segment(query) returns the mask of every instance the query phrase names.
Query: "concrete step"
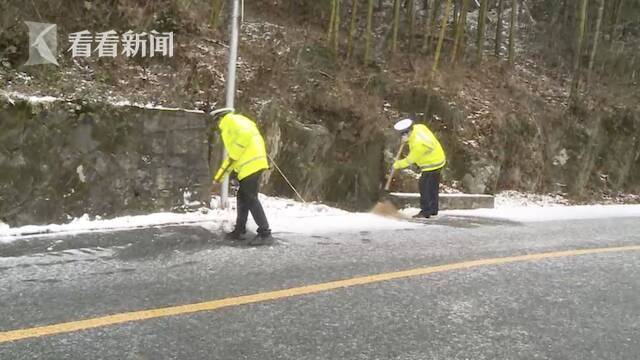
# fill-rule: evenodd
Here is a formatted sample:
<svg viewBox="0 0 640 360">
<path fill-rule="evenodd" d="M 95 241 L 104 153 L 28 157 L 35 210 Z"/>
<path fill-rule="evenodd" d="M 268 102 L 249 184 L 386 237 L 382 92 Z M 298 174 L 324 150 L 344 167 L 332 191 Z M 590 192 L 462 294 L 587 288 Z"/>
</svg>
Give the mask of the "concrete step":
<svg viewBox="0 0 640 360">
<path fill-rule="evenodd" d="M 464 209 L 494 208 L 495 204 L 495 199 L 493 195 L 477 194 L 467 194 L 460 193 L 456 194 L 439 194 L 439 205 L 441 210 Z M 398 208 L 411 207 L 420 208 L 420 194 L 416 193 L 390 193 L 391 200 Z"/>
</svg>

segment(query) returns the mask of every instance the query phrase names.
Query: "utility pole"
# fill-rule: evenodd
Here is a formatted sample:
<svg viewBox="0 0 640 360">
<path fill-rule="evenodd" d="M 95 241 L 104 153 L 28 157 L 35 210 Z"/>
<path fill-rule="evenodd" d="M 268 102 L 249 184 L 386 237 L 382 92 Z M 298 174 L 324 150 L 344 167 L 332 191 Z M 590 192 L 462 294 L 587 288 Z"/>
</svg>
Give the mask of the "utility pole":
<svg viewBox="0 0 640 360">
<path fill-rule="evenodd" d="M 228 69 L 226 87 L 226 108 L 234 108 L 237 58 L 238 49 L 239 27 L 240 0 L 230 0 L 232 3 L 231 32 L 229 50 Z M 229 177 L 227 174 L 223 180 L 221 191 L 221 200 L 220 207 L 225 210 L 228 206 L 229 182 Z M 223 160 L 227 156 L 226 152 L 223 148 Z"/>
</svg>

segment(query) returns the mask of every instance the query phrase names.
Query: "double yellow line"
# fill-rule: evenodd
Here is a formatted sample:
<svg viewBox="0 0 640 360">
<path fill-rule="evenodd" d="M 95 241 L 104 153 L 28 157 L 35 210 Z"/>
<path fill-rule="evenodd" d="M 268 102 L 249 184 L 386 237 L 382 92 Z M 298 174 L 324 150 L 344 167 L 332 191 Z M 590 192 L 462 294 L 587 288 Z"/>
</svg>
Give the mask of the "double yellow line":
<svg viewBox="0 0 640 360">
<path fill-rule="evenodd" d="M 216 310 L 218 309 L 312 294 L 342 288 L 370 284 L 379 282 L 426 275 L 436 273 L 474 268 L 484 266 L 500 265 L 512 263 L 535 261 L 584 255 L 631 251 L 640 251 L 640 246 L 617 247 L 561 251 L 468 261 L 436 266 L 359 277 L 281 290 L 190 304 L 160 308 L 116 314 L 94 318 L 51 325 L 0 332 L 0 343 L 72 332 L 125 323 L 130 322 Z"/>
</svg>

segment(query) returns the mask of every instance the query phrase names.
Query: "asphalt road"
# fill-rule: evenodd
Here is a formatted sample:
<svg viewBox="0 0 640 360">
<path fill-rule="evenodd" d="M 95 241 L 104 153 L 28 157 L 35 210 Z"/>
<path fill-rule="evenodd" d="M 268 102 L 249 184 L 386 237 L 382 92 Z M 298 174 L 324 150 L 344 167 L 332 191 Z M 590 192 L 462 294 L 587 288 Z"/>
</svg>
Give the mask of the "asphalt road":
<svg viewBox="0 0 640 360">
<path fill-rule="evenodd" d="M 0 245 L 0 359 L 466 359 L 639 359 L 640 351 L 640 251 L 634 249 L 482 265 L 468 268 L 440 268 L 437 272 L 382 281 L 374 277 L 358 285 L 299 294 L 287 292 L 271 300 L 241 303 L 237 297 L 366 276 L 464 262 L 560 251 L 640 246 L 640 222 L 638 218 L 522 224 L 470 218 L 442 217 L 421 228 L 382 232 L 320 233 L 311 237 L 280 233 L 275 247 L 248 248 L 230 243 L 200 227 L 171 227 L 102 234 L 38 238 Z M 231 299 L 225 308 L 140 319 L 133 316 L 127 322 L 40 335 L 32 328 L 137 311 L 220 300 Z M 2 333 L 25 328 L 29 338 L 2 342 Z"/>
</svg>

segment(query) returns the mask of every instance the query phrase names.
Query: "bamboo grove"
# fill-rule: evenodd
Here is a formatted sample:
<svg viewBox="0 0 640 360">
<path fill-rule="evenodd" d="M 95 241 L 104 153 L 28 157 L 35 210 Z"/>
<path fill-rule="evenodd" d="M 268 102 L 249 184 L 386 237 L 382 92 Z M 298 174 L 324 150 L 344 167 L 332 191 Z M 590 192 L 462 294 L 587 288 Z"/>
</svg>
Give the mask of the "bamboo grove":
<svg viewBox="0 0 640 360">
<path fill-rule="evenodd" d="M 492 1 L 488 0 L 393 0 L 388 20 L 391 25 L 383 40 L 391 56 L 403 48 L 405 53 L 432 55 L 437 64 L 442 56 L 443 44 L 447 42 L 450 52 L 449 58 L 453 64 L 463 57 L 467 36 L 467 16 L 476 4 L 480 5 L 480 15 L 476 37 L 476 59 L 482 62 L 486 37 L 485 23 L 486 13 Z M 373 14 L 384 11 L 384 1 L 376 0 L 328 0 L 329 17 L 327 31 L 327 46 L 337 54 L 343 53 L 347 59 L 353 59 L 354 47 L 358 44 L 363 44 L 361 63 L 369 64 L 372 60 L 372 51 L 375 27 Z M 512 64 L 515 59 L 515 22 L 517 18 L 515 14 L 505 21 L 511 21 L 509 29 L 509 59 Z M 517 8 L 517 0 L 499 0 L 501 24 L 496 32 L 496 44 L 501 43 L 504 2 L 510 2 L 510 8 Z M 503 56 L 496 45 L 496 57 Z M 341 12 L 349 8 L 348 14 L 341 17 Z M 341 29 L 347 38 L 346 43 L 341 37 Z M 423 45 L 415 46 L 420 39 Z"/>
<path fill-rule="evenodd" d="M 355 61 L 368 65 L 382 56 L 392 60 L 401 52 L 405 56 L 426 56 L 432 58 L 431 74 L 427 75 L 427 85 L 444 60 L 451 66 L 461 61 L 477 64 L 489 61 L 500 61 L 512 67 L 518 60 L 519 38 L 526 35 L 517 32 L 532 30 L 519 27 L 518 21 L 534 6 L 547 18 L 550 43 L 565 41 L 571 50 L 568 68 L 572 77 L 570 98 L 575 102 L 586 89 L 601 61 L 601 72 L 607 72 L 606 56 L 599 56 L 600 53 L 613 51 L 629 23 L 623 21 L 625 9 L 638 10 L 632 3 L 636 0 L 385 0 L 326 0 L 328 19 L 326 43 L 335 55 L 351 62 Z M 492 15 L 492 33 L 488 31 L 489 11 Z M 474 24 L 468 23 L 472 13 L 476 19 Z M 635 55 L 631 67 L 636 66 Z M 568 30 L 568 24 L 573 24 L 573 28 Z"/>
</svg>

